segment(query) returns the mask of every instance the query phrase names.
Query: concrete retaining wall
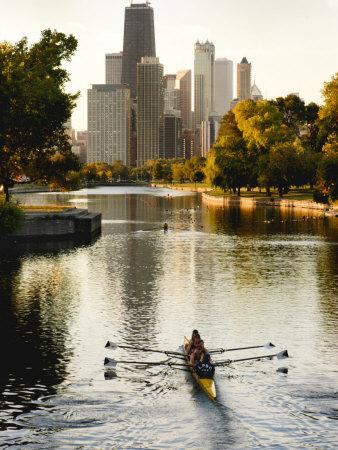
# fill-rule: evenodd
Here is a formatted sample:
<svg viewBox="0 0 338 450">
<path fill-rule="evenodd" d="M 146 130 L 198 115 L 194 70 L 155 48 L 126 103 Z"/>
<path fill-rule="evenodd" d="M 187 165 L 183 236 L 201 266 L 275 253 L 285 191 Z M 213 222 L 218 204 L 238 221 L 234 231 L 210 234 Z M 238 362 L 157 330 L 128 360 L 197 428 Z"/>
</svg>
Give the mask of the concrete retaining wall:
<svg viewBox="0 0 338 450">
<path fill-rule="evenodd" d="M 21 228 L 11 235 L 13 237 L 52 237 L 73 236 L 73 237 L 89 235 L 99 233 L 101 229 L 101 214 L 95 213 L 90 213 L 86 210 L 76 209 L 72 208 L 61 212 L 46 213 L 46 212 L 26 212 Z"/>
<path fill-rule="evenodd" d="M 325 211 L 329 211 L 329 206 L 325 204 L 320 203 L 316 203 L 312 201 L 291 200 L 285 199 L 279 199 L 273 198 L 261 199 L 244 197 L 224 196 L 214 196 L 204 193 L 202 195 L 202 201 L 209 205 L 224 207 L 229 205 L 252 206 L 270 206 L 284 208 L 296 208 L 318 210 Z"/>
</svg>

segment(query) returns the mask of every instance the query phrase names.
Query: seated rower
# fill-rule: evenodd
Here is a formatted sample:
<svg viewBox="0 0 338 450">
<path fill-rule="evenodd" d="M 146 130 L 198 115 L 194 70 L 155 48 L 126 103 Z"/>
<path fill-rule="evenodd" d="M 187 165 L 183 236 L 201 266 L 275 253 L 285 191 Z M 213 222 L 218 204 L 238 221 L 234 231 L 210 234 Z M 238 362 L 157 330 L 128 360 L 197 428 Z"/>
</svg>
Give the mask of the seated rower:
<svg viewBox="0 0 338 450">
<path fill-rule="evenodd" d="M 215 370 L 215 366 L 212 361 L 209 353 L 205 352 L 201 360 L 195 365 L 194 370 L 198 377 L 212 379 L 214 376 Z"/>
<path fill-rule="evenodd" d="M 198 330 L 194 329 L 192 333 L 192 336 L 189 342 L 189 343 L 186 348 L 186 352 L 187 354 L 191 354 L 195 347 L 195 341 L 196 339 L 200 340 L 200 336 L 198 332 Z"/>
<path fill-rule="evenodd" d="M 193 351 L 190 356 L 189 363 L 194 366 L 197 363 L 201 360 L 203 356 L 207 351 L 204 346 L 204 341 L 200 339 L 200 340 L 195 339 L 195 347 Z"/>
</svg>

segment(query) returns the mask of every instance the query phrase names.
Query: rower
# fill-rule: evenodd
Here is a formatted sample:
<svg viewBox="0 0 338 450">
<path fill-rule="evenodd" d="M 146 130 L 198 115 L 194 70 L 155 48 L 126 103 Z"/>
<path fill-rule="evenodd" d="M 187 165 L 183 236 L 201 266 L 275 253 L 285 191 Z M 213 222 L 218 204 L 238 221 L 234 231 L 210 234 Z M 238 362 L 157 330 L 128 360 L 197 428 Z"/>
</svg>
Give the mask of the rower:
<svg viewBox="0 0 338 450">
<path fill-rule="evenodd" d="M 194 347 L 195 341 L 196 338 L 200 339 L 200 336 L 197 329 L 194 329 L 192 333 L 192 336 L 189 342 L 189 343 L 186 348 L 186 353 L 189 354 L 193 351 Z"/>
<path fill-rule="evenodd" d="M 200 339 L 199 340 L 195 339 L 195 347 L 193 351 L 190 356 L 190 360 L 189 361 L 193 366 L 201 360 L 206 350 L 204 346 L 204 341 Z"/>
<path fill-rule="evenodd" d="M 190 346 L 188 354 L 189 356 L 190 359 L 191 357 L 196 350 L 196 349 L 201 341 L 201 338 L 199 334 L 197 333 L 194 337 L 194 338 Z"/>
<path fill-rule="evenodd" d="M 203 356 L 199 362 L 195 365 L 194 370 L 198 377 L 202 378 L 206 378 L 213 379 L 215 371 L 215 366 L 212 361 L 209 352 L 204 352 Z"/>
</svg>

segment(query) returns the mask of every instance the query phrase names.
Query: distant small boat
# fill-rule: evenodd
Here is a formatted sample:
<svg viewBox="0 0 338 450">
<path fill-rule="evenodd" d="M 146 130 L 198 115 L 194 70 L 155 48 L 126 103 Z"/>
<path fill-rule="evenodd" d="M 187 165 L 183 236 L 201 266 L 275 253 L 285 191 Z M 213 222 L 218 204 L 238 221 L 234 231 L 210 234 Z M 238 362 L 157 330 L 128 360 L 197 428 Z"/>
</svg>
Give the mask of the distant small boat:
<svg viewBox="0 0 338 450">
<path fill-rule="evenodd" d="M 216 391 L 215 384 L 213 379 L 205 378 L 201 378 L 199 377 L 191 366 L 189 366 L 192 375 L 196 382 L 200 387 L 207 395 L 211 400 L 216 400 Z M 188 364 L 189 362 L 189 358 L 187 353 L 186 350 L 190 342 L 188 338 L 184 337 L 183 349 L 186 356 L 186 360 Z"/>
</svg>

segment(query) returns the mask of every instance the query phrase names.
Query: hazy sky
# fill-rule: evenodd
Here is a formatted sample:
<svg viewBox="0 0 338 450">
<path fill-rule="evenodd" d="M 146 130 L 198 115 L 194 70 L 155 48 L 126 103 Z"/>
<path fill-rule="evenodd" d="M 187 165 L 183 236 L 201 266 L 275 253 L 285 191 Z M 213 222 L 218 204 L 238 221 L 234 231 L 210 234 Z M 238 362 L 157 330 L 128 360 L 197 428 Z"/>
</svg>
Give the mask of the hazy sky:
<svg viewBox="0 0 338 450">
<path fill-rule="evenodd" d="M 153 0 L 151 3 L 155 12 L 155 27 L 157 54 L 164 65 L 165 73 L 175 73 L 180 69 L 193 68 L 194 41 L 209 39 L 216 45 L 216 57 L 226 57 L 237 63 L 244 56 L 252 63 L 254 79 L 265 97 L 270 98 L 298 91 L 307 102 L 321 100 L 320 91 L 324 81 L 329 80 L 338 69 L 338 0 Z M 123 44 L 124 7 L 130 5 L 129 0 L 0 0 L 0 40 L 16 41 L 26 34 L 31 42 L 38 39 L 42 29 L 51 28 L 67 33 L 73 33 L 79 41 L 78 51 L 68 67 L 71 74 L 70 90 L 82 92 L 73 116 L 73 126 L 77 129 L 86 129 L 86 90 L 91 84 L 104 83 L 105 53 L 121 51 Z"/>
</svg>

